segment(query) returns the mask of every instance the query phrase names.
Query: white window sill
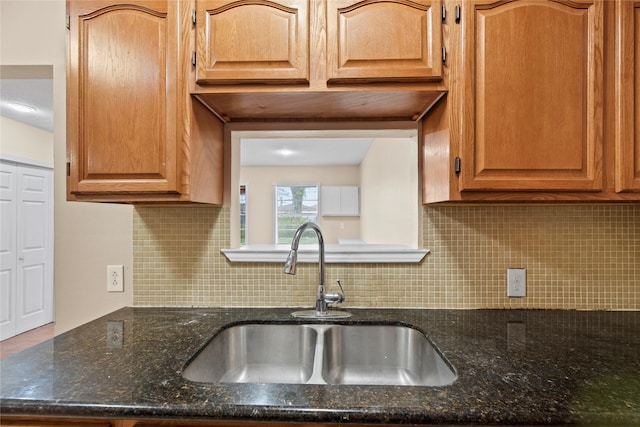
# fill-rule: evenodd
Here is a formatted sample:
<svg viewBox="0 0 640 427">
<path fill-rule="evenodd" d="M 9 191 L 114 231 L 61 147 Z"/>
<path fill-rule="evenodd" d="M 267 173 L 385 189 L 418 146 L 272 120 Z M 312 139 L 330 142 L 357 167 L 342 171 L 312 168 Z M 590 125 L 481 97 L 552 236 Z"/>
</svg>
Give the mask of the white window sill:
<svg viewBox="0 0 640 427">
<path fill-rule="evenodd" d="M 325 245 L 325 263 L 420 263 L 430 251 L 429 249 L 413 249 L 403 245 L 347 244 Z M 290 245 L 251 245 L 233 249 L 222 249 L 221 252 L 232 262 L 263 262 L 284 263 L 290 250 Z M 300 245 L 298 256 L 298 262 L 318 262 L 318 252 L 317 245 Z"/>
</svg>

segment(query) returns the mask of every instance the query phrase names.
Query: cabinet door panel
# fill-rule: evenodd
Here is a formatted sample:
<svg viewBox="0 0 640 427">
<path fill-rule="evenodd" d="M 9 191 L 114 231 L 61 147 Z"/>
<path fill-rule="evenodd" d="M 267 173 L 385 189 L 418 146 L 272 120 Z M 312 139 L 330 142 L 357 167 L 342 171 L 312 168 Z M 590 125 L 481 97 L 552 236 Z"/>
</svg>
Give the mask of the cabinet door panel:
<svg viewBox="0 0 640 427">
<path fill-rule="evenodd" d="M 617 45 L 616 82 L 617 109 L 616 130 L 616 192 L 633 191 L 640 191 L 640 1 L 621 1 L 616 4 Z"/>
<path fill-rule="evenodd" d="M 252 1 L 207 0 L 197 2 L 197 83 L 270 82 L 288 82 L 299 83 L 308 81 L 309 71 L 308 59 L 309 27 L 309 9 L 308 0 L 280 0 L 276 2 L 264 0 Z"/>
<path fill-rule="evenodd" d="M 463 15 L 466 28 L 464 44 L 464 86 L 466 115 L 462 121 L 463 135 L 461 151 L 462 163 L 461 190 L 555 190 L 596 191 L 602 189 L 603 87 L 603 14 L 601 1 L 557 1 L 523 0 L 504 2 L 466 2 Z"/>
<path fill-rule="evenodd" d="M 352 80 L 373 81 L 411 81 L 438 80 L 442 77 L 441 42 L 441 2 L 437 0 L 399 0 L 391 1 L 369 0 L 360 1 L 348 0 L 329 0 L 327 8 L 328 81 Z"/>
<path fill-rule="evenodd" d="M 177 192 L 176 121 L 176 24 L 168 10 L 166 1 L 145 1 L 134 4 L 113 4 L 93 2 L 85 6 L 80 2 L 70 2 L 71 27 L 70 32 L 68 79 L 68 143 L 71 166 L 70 193 L 159 192 Z"/>
</svg>

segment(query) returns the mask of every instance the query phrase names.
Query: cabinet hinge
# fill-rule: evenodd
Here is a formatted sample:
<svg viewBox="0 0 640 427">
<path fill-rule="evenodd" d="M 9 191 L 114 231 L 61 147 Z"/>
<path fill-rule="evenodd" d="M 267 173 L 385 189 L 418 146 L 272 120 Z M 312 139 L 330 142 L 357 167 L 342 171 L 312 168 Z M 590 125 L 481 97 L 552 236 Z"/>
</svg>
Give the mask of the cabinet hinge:
<svg viewBox="0 0 640 427">
<path fill-rule="evenodd" d="M 196 66 L 197 56 L 196 51 L 192 51 L 191 62 L 194 67 Z"/>
<path fill-rule="evenodd" d="M 442 63 L 445 64 L 446 62 L 446 47 L 443 46 L 442 49 Z"/>
<path fill-rule="evenodd" d="M 444 4 L 443 3 L 441 10 L 442 18 L 442 22 L 445 22 L 446 18 L 446 8 Z"/>
<path fill-rule="evenodd" d="M 70 30 L 70 15 L 66 15 L 65 20 L 66 29 L 69 30 Z"/>
<path fill-rule="evenodd" d="M 70 162 L 67 162 L 66 165 L 66 176 L 69 177 L 70 177 L 71 169 Z"/>
<path fill-rule="evenodd" d="M 455 8 L 455 23 L 459 24 L 461 19 L 461 9 L 460 5 L 456 5 Z"/>
<path fill-rule="evenodd" d="M 461 161 L 460 157 L 456 157 L 454 161 L 454 171 L 456 174 L 457 175 L 461 173 Z"/>
<path fill-rule="evenodd" d="M 192 13 L 191 17 L 193 25 L 196 25 L 197 20 L 197 16 L 196 9 L 192 9 Z"/>
</svg>

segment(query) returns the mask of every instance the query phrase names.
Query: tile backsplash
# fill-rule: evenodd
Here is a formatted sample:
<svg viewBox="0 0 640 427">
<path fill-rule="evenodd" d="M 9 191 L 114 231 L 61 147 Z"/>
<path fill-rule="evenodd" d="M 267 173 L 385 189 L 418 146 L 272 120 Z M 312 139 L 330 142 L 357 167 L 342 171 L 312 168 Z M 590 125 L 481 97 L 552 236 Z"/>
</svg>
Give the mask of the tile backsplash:
<svg viewBox="0 0 640 427">
<path fill-rule="evenodd" d="M 326 270 L 326 281 L 331 287 L 336 279 L 341 279 L 347 298 L 346 307 L 467 308 L 591 309 L 596 310 L 640 310 L 640 205 L 579 205 L 423 206 L 423 243 L 431 252 L 421 264 L 328 264 Z M 229 245 L 230 221 L 228 208 L 206 207 L 152 207 L 138 206 L 133 213 L 134 306 L 313 306 L 318 274 L 316 264 L 301 264 L 295 277 L 283 274 L 281 264 L 253 263 L 230 263 L 219 250 Z M 523 298 L 506 298 L 506 269 L 510 268 L 527 268 L 527 296 Z"/>
</svg>

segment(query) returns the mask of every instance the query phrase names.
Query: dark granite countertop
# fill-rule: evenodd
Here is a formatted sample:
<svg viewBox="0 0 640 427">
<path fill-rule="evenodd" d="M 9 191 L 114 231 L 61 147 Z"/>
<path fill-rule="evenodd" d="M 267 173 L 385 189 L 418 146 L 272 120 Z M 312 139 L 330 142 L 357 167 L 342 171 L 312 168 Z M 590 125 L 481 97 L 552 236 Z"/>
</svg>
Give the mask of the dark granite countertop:
<svg viewBox="0 0 640 427">
<path fill-rule="evenodd" d="M 183 379 L 181 370 L 192 355 L 226 324 L 250 321 L 295 321 L 289 317 L 290 309 L 246 309 L 124 308 L 1 361 L 1 414 L 52 415 L 89 417 L 230 420 L 261 420 L 374 423 L 465 424 L 561 424 L 640 425 L 640 312 L 595 312 L 519 310 L 452 310 L 354 309 L 352 319 L 339 323 L 384 322 L 409 324 L 424 331 L 457 370 L 459 377 L 453 385 L 441 387 L 263 384 L 199 384 Z"/>
</svg>

